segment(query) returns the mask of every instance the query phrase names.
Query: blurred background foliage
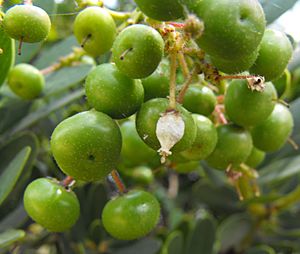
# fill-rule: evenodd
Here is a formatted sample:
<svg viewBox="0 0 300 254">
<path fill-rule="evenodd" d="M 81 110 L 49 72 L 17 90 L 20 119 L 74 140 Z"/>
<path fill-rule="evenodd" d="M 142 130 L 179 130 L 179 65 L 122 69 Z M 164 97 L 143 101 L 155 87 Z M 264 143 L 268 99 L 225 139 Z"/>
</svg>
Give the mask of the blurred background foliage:
<svg viewBox="0 0 300 254">
<path fill-rule="evenodd" d="M 101 225 L 100 214 L 106 202 L 113 192 L 113 188 L 106 183 L 80 184 L 74 189 L 81 203 L 81 216 L 77 224 L 68 232 L 61 234 L 50 233 L 31 221 L 23 209 L 22 197 L 25 186 L 37 177 L 52 176 L 60 179 L 64 177 L 53 161 L 49 147 L 49 138 L 56 125 L 65 118 L 89 108 L 84 97 L 83 82 L 87 74 L 96 64 L 107 62 L 110 56 L 107 54 L 95 60 L 88 57 L 84 58 L 74 66 L 67 66 L 46 76 L 46 89 L 41 97 L 31 102 L 23 101 L 11 93 L 5 83 L 0 89 L 0 253 L 61 254 L 77 253 L 150 254 L 236 253 L 257 254 L 288 253 L 300 253 L 300 203 L 292 203 L 286 202 L 281 210 L 260 217 L 261 208 L 268 209 L 270 203 L 282 200 L 282 198 L 299 193 L 300 169 L 300 154 L 288 144 L 278 152 L 269 154 L 259 170 L 259 184 L 262 190 L 262 197 L 240 202 L 234 188 L 229 185 L 223 172 L 211 170 L 206 164 L 197 165 L 190 173 L 178 174 L 179 192 L 176 197 L 170 196 L 168 187 L 177 176 L 170 170 L 155 170 L 155 180 L 145 180 L 130 176 L 123 176 L 129 188 L 140 184 L 154 193 L 162 204 L 162 219 L 156 230 L 150 235 L 140 240 L 127 242 L 114 240 L 108 236 Z M 10 65 L 20 63 L 30 63 L 42 70 L 72 52 L 73 48 L 79 46 L 72 34 L 72 25 L 78 9 L 75 0 L 34 0 L 33 3 L 48 11 L 53 23 L 51 33 L 46 43 L 24 44 L 22 56 L 15 56 L 14 45 L 9 41 L 0 41 L 1 45 L 7 45 L 8 51 L 6 58 Z M 295 55 L 289 67 L 292 79 L 291 87 L 283 87 L 285 98 L 289 101 L 295 122 L 294 132 L 292 138 L 300 145 L 300 55 L 298 42 L 293 40 L 295 47 Z M 274 25 L 280 16 L 292 8 L 297 0 L 261 0 L 269 24 Z M 117 10 L 131 11 L 135 8 L 133 2 L 124 0 L 118 1 L 107 0 L 108 6 Z M 4 62 L 0 63 L 0 82 L 3 83 L 7 72 Z M 20 2 L 16 0 L 5 1 L 5 8 Z"/>
</svg>

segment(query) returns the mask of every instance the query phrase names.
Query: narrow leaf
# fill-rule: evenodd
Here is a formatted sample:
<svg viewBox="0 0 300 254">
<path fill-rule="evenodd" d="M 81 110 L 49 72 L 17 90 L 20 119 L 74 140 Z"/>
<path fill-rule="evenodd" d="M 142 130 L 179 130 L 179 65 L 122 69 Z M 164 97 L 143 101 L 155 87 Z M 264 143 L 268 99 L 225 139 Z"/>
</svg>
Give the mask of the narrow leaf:
<svg viewBox="0 0 300 254">
<path fill-rule="evenodd" d="M 14 187 L 25 166 L 28 159 L 31 151 L 31 147 L 26 147 L 21 150 L 9 164 L 0 177 L 0 206 L 12 190 Z"/>
<path fill-rule="evenodd" d="M 269 24 L 276 20 L 279 17 L 284 13 L 293 7 L 297 0 L 284 0 L 286 1 L 278 0 L 260 0 L 260 4 L 261 3 L 265 13 L 267 22 Z"/>
<path fill-rule="evenodd" d="M 25 232 L 22 230 L 11 229 L 9 230 L 4 232 L 0 234 L 0 248 L 4 248 L 9 246 L 17 241 L 18 241 L 24 238 L 25 236 Z"/>
<path fill-rule="evenodd" d="M 189 232 L 187 240 L 186 250 L 185 253 L 187 254 L 195 252 L 196 253 L 207 254 L 211 254 L 213 251 L 214 244 L 216 237 L 216 222 L 210 215 L 205 212 L 203 212 L 197 220 L 194 225 L 193 229 Z"/>
<path fill-rule="evenodd" d="M 9 71 L 11 67 L 14 63 L 15 52 L 14 47 L 14 40 L 11 39 L 3 30 L 1 26 L 0 27 L 0 75 L 0 86 L 2 85 L 6 78 Z"/>
<path fill-rule="evenodd" d="M 40 120 L 45 118 L 46 117 L 51 113 L 60 108 L 65 106 L 70 103 L 78 99 L 84 95 L 84 91 L 82 88 L 71 93 L 66 96 L 62 97 L 57 100 L 54 101 L 50 104 L 42 107 L 23 118 L 10 132 L 6 133 L 7 135 L 11 135 L 24 129 L 29 127 Z"/>
<path fill-rule="evenodd" d="M 166 239 L 162 249 L 161 254 L 182 254 L 183 247 L 184 241 L 183 234 L 179 231 L 174 231 L 168 235 L 167 239 Z"/>
</svg>

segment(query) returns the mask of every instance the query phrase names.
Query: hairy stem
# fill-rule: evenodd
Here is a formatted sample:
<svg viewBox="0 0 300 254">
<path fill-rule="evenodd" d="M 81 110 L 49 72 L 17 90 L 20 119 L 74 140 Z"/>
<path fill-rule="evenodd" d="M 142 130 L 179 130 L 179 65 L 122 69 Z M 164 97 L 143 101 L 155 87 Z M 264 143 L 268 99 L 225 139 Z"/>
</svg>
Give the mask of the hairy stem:
<svg viewBox="0 0 300 254">
<path fill-rule="evenodd" d="M 170 110 L 174 110 L 176 107 L 176 79 L 177 61 L 177 52 L 171 52 L 170 55 L 170 76 L 169 95 L 169 108 Z"/>
<path fill-rule="evenodd" d="M 178 52 L 178 57 L 179 63 L 183 73 L 184 77 L 187 78 L 189 77 L 189 69 L 186 61 L 183 52 L 179 51 L 181 52 Z"/>
<path fill-rule="evenodd" d="M 189 87 L 193 80 L 194 75 L 197 73 L 196 68 L 194 68 L 190 74 L 189 74 L 187 79 L 182 88 L 178 96 L 177 101 L 178 103 L 182 103 L 187 90 L 188 90 Z"/>
</svg>

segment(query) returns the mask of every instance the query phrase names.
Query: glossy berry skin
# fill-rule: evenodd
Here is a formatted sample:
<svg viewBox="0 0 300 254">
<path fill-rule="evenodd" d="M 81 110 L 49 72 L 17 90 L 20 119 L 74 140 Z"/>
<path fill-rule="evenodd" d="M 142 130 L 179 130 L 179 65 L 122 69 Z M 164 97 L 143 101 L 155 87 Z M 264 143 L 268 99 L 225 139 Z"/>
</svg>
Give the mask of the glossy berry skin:
<svg viewBox="0 0 300 254">
<path fill-rule="evenodd" d="M 147 185 L 151 184 L 154 180 L 154 175 L 151 169 L 152 168 L 150 168 L 146 166 L 136 166 L 138 167 L 124 169 L 120 172 L 129 178 L 129 182 L 130 180 L 132 181 L 136 184 L 141 185 Z"/>
<path fill-rule="evenodd" d="M 260 150 L 253 146 L 252 150 L 249 156 L 245 162 L 245 164 L 253 168 L 255 168 L 261 164 L 265 158 L 266 154 L 265 152 Z"/>
<path fill-rule="evenodd" d="M 38 69 L 31 65 L 27 64 L 18 64 L 10 70 L 7 82 L 11 90 L 20 97 L 25 100 L 31 100 L 36 98 L 40 95 L 44 88 L 45 84 L 44 76 L 43 75 Z"/>
<path fill-rule="evenodd" d="M 205 29 L 203 34 L 197 41 L 200 47 L 210 55 L 216 57 L 229 60 L 238 59 L 251 54 L 258 48 L 264 33 L 265 27 L 265 18 L 263 10 L 260 4 L 257 0 L 208 0 L 206 1 L 200 1 L 194 11 L 199 18 L 203 20 Z"/>
<path fill-rule="evenodd" d="M 265 84 L 265 88 L 262 92 L 256 91 L 252 91 L 249 87 L 248 89 L 247 81 L 243 80 L 235 80 L 230 83 L 227 89 L 225 95 L 225 110 L 230 120 L 239 125 L 245 127 L 254 126 L 264 121 L 272 112 L 274 108 L 277 97 L 276 89 L 274 88 L 273 84 L 269 82 Z"/>
<path fill-rule="evenodd" d="M 169 99 L 157 98 L 148 101 L 142 105 L 141 109 L 138 112 L 136 118 L 136 125 L 137 131 L 139 135 L 146 144 L 150 147 L 156 150 L 160 149 L 160 144 L 157 138 L 156 133 L 156 129 L 157 123 L 162 113 L 166 112 L 169 106 Z M 191 113 L 190 113 L 180 105 L 177 105 L 177 109 L 180 113 L 183 119 L 185 126 L 184 134 L 182 138 L 171 150 L 173 152 L 179 152 L 190 148 L 195 140 L 197 128 Z"/>
<path fill-rule="evenodd" d="M 144 78 L 148 76 L 154 72 L 162 59 L 164 47 L 164 42 L 160 34 L 154 29 L 150 27 L 145 25 L 137 24 L 138 25 L 133 25 L 126 28 L 118 35 L 113 45 L 112 51 L 113 53 L 113 60 L 116 64 L 120 71 L 129 77 L 136 79 L 139 78 Z"/>
<path fill-rule="evenodd" d="M 83 47 L 86 52 L 91 55 L 95 57 L 108 52 L 111 48 L 115 39 L 117 31 L 115 23 L 113 19 L 109 13 L 104 9 L 100 7 L 95 6 L 86 8 L 78 14 L 74 22 L 74 34 L 77 40 Z"/>
<path fill-rule="evenodd" d="M 182 174 L 186 174 L 191 172 L 196 171 L 201 169 L 200 162 L 198 161 L 187 161 L 189 162 L 180 163 L 176 164 L 173 169 L 178 173 Z"/>
<path fill-rule="evenodd" d="M 246 161 L 251 152 L 253 146 L 252 143 L 252 139 L 250 133 L 245 129 L 232 124 L 227 124 L 229 125 L 224 125 L 218 126 L 217 130 L 218 134 L 218 141 L 216 146 L 213 152 L 206 160 L 210 166 L 216 169 L 220 169 L 222 170 L 226 169 L 230 165 L 234 167 Z"/>
<path fill-rule="evenodd" d="M 193 114 L 193 117 L 197 126 L 197 133 L 196 138 L 191 148 L 182 152 L 181 154 L 186 158 L 190 160 L 200 160 L 204 159 L 213 152 L 214 149 L 217 143 L 217 131 L 214 125 L 213 124 L 207 117 L 200 115 Z"/>
<path fill-rule="evenodd" d="M 277 79 L 272 81 L 276 90 L 279 98 L 280 97 L 283 95 L 287 88 L 289 83 L 291 82 L 291 74 L 288 69 L 286 69 L 282 76 Z"/>
<path fill-rule="evenodd" d="M 200 114 L 205 116 L 209 116 L 214 110 L 217 102 L 216 96 L 214 94 L 212 90 L 207 87 L 199 85 L 191 85 L 188 89 L 185 95 L 183 100 L 183 104 L 184 108 L 185 108 L 191 112 L 196 114 Z"/>
<path fill-rule="evenodd" d="M 34 43 L 42 41 L 48 36 L 51 26 L 51 22 L 49 17 L 47 13 L 42 9 L 38 7 L 31 5 L 15 5 L 7 11 L 4 17 L 3 24 L 4 29 L 8 35 L 12 38 L 24 41 L 22 42 Z"/>
<path fill-rule="evenodd" d="M 211 57 L 212 64 L 220 71 L 229 74 L 234 74 L 249 70 L 250 68 L 254 63 L 257 58 L 258 54 L 258 50 L 255 50 L 254 52 L 248 55 L 242 57 L 238 59 L 227 59 Z"/>
<path fill-rule="evenodd" d="M 156 20 L 164 21 L 168 21 L 177 19 L 183 16 L 183 9 L 178 0 L 151 0 L 151 4 L 148 0 L 135 0 L 136 3 L 143 13 L 147 15 L 149 17 Z"/>
<path fill-rule="evenodd" d="M 59 167 L 65 174 L 69 175 L 78 180 L 87 181 L 94 181 L 101 180 L 109 174 L 116 166 L 118 162 L 120 154 L 122 141 L 119 128 L 115 122 L 108 116 L 103 113 L 92 110 L 90 111 L 82 112 L 64 120 L 55 129 L 51 138 L 51 149 L 54 157 Z"/>
<path fill-rule="evenodd" d="M 144 88 L 144 101 L 147 101 L 154 98 L 166 98 L 169 94 L 169 82 L 170 84 L 169 75 L 169 64 L 166 64 L 163 60 L 161 63 L 155 71 L 151 75 L 146 78 L 141 80 Z"/>
<path fill-rule="evenodd" d="M 274 80 L 280 77 L 283 73 L 288 64 L 288 63 L 292 56 L 293 49 L 291 44 L 287 36 L 283 33 L 279 31 L 269 29 L 265 31 L 260 47 L 258 57 L 255 62 L 253 66 L 251 67 L 250 72 L 254 74 L 264 76 L 266 81 Z"/>
<path fill-rule="evenodd" d="M 294 123 L 293 122 L 293 118 L 289 110 L 284 106 L 280 104 L 276 104 L 276 105 L 271 115 L 263 122 L 252 129 L 251 132 L 254 146 L 263 151 L 270 152 L 278 150 L 284 145 L 288 138 L 291 134 L 293 127 Z"/>
<path fill-rule="evenodd" d="M 124 240 L 132 240 L 140 238 L 146 235 L 152 231 L 155 227 L 158 222 L 160 215 L 160 206 L 156 198 L 151 194 L 147 192 L 140 190 L 134 190 L 115 198 L 109 201 L 105 206 L 102 213 L 102 219 L 103 225 L 107 232 L 112 236 L 117 239 Z"/>
<path fill-rule="evenodd" d="M 90 72 L 86 79 L 85 88 L 87 99 L 90 105 L 99 111 L 107 114 L 115 119 L 125 118 L 135 113 L 140 107 L 144 99 L 144 91 L 140 80 L 135 80 L 128 77 L 121 73 L 115 65 L 110 63 L 102 64 L 98 66 Z"/>
<path fill-rule="evenodd" d="M 122 138 L 121 162 L 121 163 L 128 167 L 132 167 L 141 165 L 150 164 L 154 161 L 159 162 L 159 156 L 157 152 L 146 145 L 138 134 L 136 128 L 134 121 L 125 121 L 120 127 Z"/>
<path fill-rule="evenodd" d="M 80 214 L 80 207 L 79 202 L 75 194 L 71 190 L 67 190 L 56 181 L 52 179 L 43 178 L 39 178 L 30 183 L 27 187 L 24 194 L 24 206 L 26 211 L 31 218 L 38 223 L 50 231 L 55 232 L 62 232 L 67 230 L 73 226 L 76 222 Z"/>
</svg>

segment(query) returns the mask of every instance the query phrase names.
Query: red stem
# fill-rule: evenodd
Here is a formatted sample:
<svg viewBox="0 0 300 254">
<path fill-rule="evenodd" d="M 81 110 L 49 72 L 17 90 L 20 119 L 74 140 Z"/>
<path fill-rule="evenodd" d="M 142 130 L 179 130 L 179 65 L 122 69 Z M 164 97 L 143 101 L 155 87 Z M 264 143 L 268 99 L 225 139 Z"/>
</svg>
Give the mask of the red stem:
<svg viewBox="0 0 300 254">
<path fill-rule="evenodd" d="M 112 170 L 112 172 L 110 174 L 119 192 L 119 193 L 123 194 L 121 193 L 126 193 L 127 191 L 125 186 L 120 177 L 118 172 L 116 171 L 118 170 Z"/>
<path fill-rule="evenodd" d="M 74 180 L 71 176 L 67 176 L 62 182 L 62 184 L 64 187 L 68 187 Z"/>
</svg>

